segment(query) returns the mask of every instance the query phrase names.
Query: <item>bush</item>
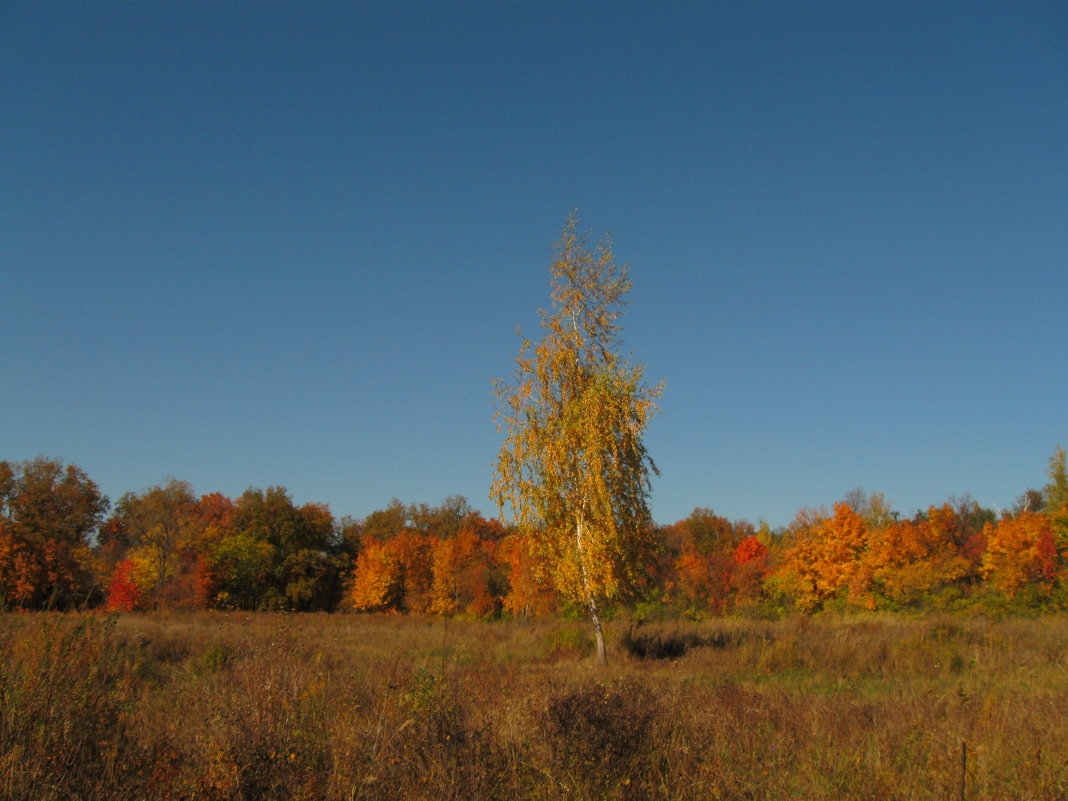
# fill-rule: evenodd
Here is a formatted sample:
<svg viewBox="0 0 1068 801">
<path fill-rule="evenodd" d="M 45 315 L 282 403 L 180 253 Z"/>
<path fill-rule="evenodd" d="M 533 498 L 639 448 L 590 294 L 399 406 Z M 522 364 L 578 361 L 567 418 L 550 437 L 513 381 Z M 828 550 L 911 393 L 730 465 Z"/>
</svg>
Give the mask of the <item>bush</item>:
<svg viewBox="0 0 1068 801">
<path fill-rule="evenodd" d="M 550 696 L 538 723 L 539 730 L 552 750 L 552 762 L 563 786 L 573 785 L 580 790 L 585 788 L 600 798 L 609 788 L 626 797 L 640 795 L 648 756 L 652 751 L 658 719 L 659 706 L 657 698 L 644 684 L 634 679 L 622 679 L 611 684 L 593 682 L 560 691 Z"/>
</svg>

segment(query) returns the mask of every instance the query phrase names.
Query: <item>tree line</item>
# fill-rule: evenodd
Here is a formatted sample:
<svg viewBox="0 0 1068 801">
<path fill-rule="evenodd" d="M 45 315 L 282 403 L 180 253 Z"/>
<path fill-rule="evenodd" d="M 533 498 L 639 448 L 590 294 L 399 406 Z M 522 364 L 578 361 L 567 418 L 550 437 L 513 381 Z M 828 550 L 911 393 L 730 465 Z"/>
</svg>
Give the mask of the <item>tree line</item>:
<svg viewBox="0 0 1068 801">
<path fill-rule="evenodd" d="M 361 519 L 335 518 L 325 504 L 295 504 L 285 487 L 251 488 L 235 499 L 216 492 L 198 495 L 188 483 L 173 478 L 139 492 L 125 493 L 113 506 L 82 468 L 40 456 L 24 462 L 0 462 L 0 606 L 10 610 L 47 609 L 373 611 L 487 618 L 553 615 L 572 608 L 534 551 L 529 533 L 478 513 L 462 496 L 449 497 L 436 506 L 395 501 Z M 854 490 L 830 509 L 803 509 L 789 526 L 780 529 L 727 519 L 704 507 L 669 525 L 650 524 L 645 539 L 654 545 L 626 605 L 640 614 L 716 615 L 730 613 L 814 612 L 823 609 L 923 609 L 982 603 L 1023 609 L 1068 608 L 1068 480 L 1063 449 L 1051 456 L 1046 487 L 1026 491 L 1011 510 L 988 510 L 969 498 L 954 499 L 902 518 L 880 493 Z"/>
<path fill-rule="evenodd" d="M 197 497 L 188 483 L 174 480 L 120 498 L 109 517 L 109 502 L 81 468 L 42 458 L 16 464 L 0 463 L 0 604 L 20 610 L 98 605 L 124 610 L 165 608 L 324 611 L 341 609 L 477 616 L 544 614 L 570 608 L 589 615 L 601 663 L 607 660 L 600 618 L 604 610 L 626 606 L 641 614 L 670 611 L 699 615 L 743 609 L 776 613 L 792 609 L 809 612 L 832 606 L 878 609 L 967 603 L 984 595 L 1024 606 L 1068 606 L 1068 482 L 1063 449 L 1053 455 L 1045 490 L 1029 490 L 1011 513 L 998 515 L 965 498 L 901 519 L 880 494 L 854 491 L 831 510 L 805 510 L 783 531 L 729 521 L 702 507 L 674 525 L 656 527 L 647 508 L 655 466 L 642 441 L 664 386 L 644 383 L 644 367 L 619 355 L 620 312 L 631 286 L 627 265 L 617 263 L 608 236 L 594 243 L 571 214 L 554 249 L 549 273 L 551 308 L 540 312 L 542 339 L 522 341 L 511 380 L 495 380 L 498 428 L 504 435 L 490 492 L 509 523 L 485 518 L 459 496 L 434 507 L 395 502 L 362 520 L 334 519 L 325 504 L 295 505 L 284 487 L 251 488 L 234 500 L 216 492 Z"/>
</svg>

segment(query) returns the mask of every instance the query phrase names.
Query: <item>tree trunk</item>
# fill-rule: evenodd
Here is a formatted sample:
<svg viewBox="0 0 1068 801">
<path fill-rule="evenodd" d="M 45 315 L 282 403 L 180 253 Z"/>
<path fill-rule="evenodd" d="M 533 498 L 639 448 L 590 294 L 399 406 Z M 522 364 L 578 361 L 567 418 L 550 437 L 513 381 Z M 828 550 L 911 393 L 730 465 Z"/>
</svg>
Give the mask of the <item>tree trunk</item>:
<svg viewBox="0 0 1068 801">
<path fill-rule="evenodd" d="M 598 664 L 602 666 L 607 666 L 608 662 L 604 636 L 602 626 L 597 609 L 596 603 L 592 598 L 589 602 L 589 611 L 594 630 Z"/>
<path fill-rule="evenodd" d="M 597 608 L 595 597 L 591 589 L 585 565 L 584 518 L 580 513 L 576 522 L 576 549 L 582 583 L 587 605 L 594 631 L 598 663 L 602 666 L 607 666 L 607 656 L 603 631 Z"/>
</svg>

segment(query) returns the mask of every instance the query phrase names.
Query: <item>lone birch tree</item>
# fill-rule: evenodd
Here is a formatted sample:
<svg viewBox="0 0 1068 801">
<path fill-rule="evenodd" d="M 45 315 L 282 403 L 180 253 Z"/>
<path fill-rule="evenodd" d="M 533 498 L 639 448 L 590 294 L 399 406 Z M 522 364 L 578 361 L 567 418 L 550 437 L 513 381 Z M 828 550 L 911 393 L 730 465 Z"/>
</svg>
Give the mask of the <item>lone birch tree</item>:
<svg viewBox="0 0 1068 801">
<path fill-rule="evenodd" d="M 555 248 L 550 272 L 552 311 L 539 311 L 544 334 L 538 344 L 523 340 L 511 382 L 494 381 L 500 403 L 495 420 L 506 438 L 500 449 L 491 492 L 501 511 L 533 539 L 537 568 L 551 579 L 562 596 L 585 607 L 591 619 L 600 664 L 608 663 L 599 610 L 605 603 L 630 598 L 655 551 L 656 542 L 647 502 L 651 490 L 650 475 L 657 470 L 641 439 L 663 387 L 643 384 L 643 367 L 618 356 L 620 308 L 631 286 L 626 265 L 617 265 L 608 237 L 593 245 L 589 235 L 577 232 L 577 218 L 570 216 Z"/>
</svg>

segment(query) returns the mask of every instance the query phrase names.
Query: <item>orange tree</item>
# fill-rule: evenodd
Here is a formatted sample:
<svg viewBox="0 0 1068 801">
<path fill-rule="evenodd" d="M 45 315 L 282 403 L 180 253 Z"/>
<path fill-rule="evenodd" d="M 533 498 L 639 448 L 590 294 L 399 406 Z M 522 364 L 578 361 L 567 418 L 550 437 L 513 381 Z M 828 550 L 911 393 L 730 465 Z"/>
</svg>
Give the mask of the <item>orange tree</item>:
<svg viewBox="0 0 1068 801">
<path fill-rule="evenodd" d="M 432 587 L 431 612 L 444 615 L 466 614 L 475 617 L 486 617 L 498 612 L 499 598 L 494 592 L 493 581 L 495 570 L 496 541 L 481 539 L 475 526 L 466 526 L 453 537 L 434 537 L 432 544 Z"/>
<path fill-rule="evenodd" d="M 967 579 L 973 572 L 972 561 L 968 555 L 967 539 L 959 545 L 954 533 L 959 526 L 958 516 L 947 504 L 940 507 L 930 507 L 927 514 L 910 521 L 894 521 L 869 530 L 868 547 L 862 558 L 866 577 L 870 582 L 870 588 L 894 603 L 913 603 L 922 599 L 924 594 L 943 586 Z"/>
<path fill-rule="evenodd" d="M 674 601 L 690 611 L 721 614 L 727 610 L 734 594 L 733 580 L 736 569 L 740 563 L 734 559 L 734 553 L 739 543 L 754 532 L 752 525 L 745 521 L 730 522 L 707 508 L 695 508 L 687 518 L 663 529 L 662 535 L 667 550 L 677 553 L 670 574 L 674 580 Z"/>
<path fill-rule="evenodd" d="M 530 537 L 513 532 L 500 541 L 497 555 L 506 571 L 506 592 L 501 600 L 503 611 L 525 620 L 532 616 L 546 616 L 555 611 L 557 604 L 556 594 L 552 586 L 537 569 Z"/>
<path fill-rule="evenodd" d="M 815 611 L 831 598 L 855 591 L 865 583 L 860 557 L 867 544 L 868 530 L 862 518 L 847 502 L 835 503 L 833 516 L 817 513 L 801 513 L 788 534 L 788 545 L 782 553 L 776 571 L 765 581 L 768 587 L 792 600 L 797 607 L 804 611 Z"/>
<path fill-rule="evenodd" d="M 350 606 L 357 611 L 390 611 L 425 613 L 431 611 L 433 601 L 434 567 L 434 543 L 438 538 L 407 528 L 392 538 L 383 540 L 371 538 L 366 539 L 356 561 L 353 581 L 348 600 Z"/>
<path fill-rule="evenodd" d="M 1000 520 L 996 525 L 988 523 L 985 531 L 987 544 L 983 554 L 981 571 L 984 578 L 998 591 L 1011 598 L 1027 585 L 1032 584 L 1047 592 L 1051 589 L 1060 569 L 1057 550 L 1049 517 L 1042 513 L 1024 512 L 1013 518 Z"/>
</svg>

